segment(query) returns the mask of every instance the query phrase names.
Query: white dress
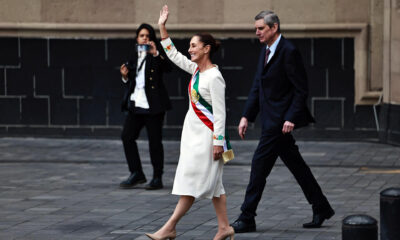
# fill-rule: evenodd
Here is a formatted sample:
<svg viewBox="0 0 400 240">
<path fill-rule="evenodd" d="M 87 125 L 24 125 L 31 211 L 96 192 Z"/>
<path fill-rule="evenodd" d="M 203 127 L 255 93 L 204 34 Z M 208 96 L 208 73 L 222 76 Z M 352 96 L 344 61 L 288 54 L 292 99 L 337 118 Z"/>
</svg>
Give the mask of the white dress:
<svg viewBox="0 0 400 240">
<path fill-rule="evenodd" d="M 226 117 L 225 102 L 225 82 L 217 66 L 200 73 L 198 90 L 203 99 L 212 105 L 214 120 L 214 132 L 203 123 L 196 114 L 190 102 L 189 103 L 189 109 L 185 117 L 181 138 L 180 155 L 173 186 L 172 194 L 179 195 L 192 196 L 196 198 L 207 198 L 220 197 L 225 191 L 222 183 L 223 165 L 223 160 L 213 161 L 213 145 L 223 146 L 225 133 L 225 121 Z M 170 38 L 160 41 L 169 59 L 179 67 L 188 73 L 193 74 L 197 68 L 197 64 L 193 62 L 176 50 Z"/>
</svg>

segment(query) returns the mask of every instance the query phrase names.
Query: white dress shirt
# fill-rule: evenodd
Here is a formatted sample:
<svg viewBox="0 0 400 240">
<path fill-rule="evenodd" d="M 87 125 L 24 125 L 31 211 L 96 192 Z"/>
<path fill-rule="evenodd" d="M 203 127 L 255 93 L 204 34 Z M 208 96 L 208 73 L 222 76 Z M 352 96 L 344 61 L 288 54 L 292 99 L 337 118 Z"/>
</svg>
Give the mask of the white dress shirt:
<svg viewBox="0 0 400 240">
<path fill-rule="evenodd" d="M 267 62 L 268 63 L 273 56 L 275 52 L 281 38 L 281 34 L 280 33 L 277 39 L 270 47 L 267 44 L 266 49 L 269 49 L 270 51 L 270 52 Z"/>
<path fill-rule="evenodd" d="M 145 91 L 145 75 L 146 59 L 145 61 L 146 54 L 139 54 L 139 56 L 137 62 L 137 68 L 139 68 L 143 60 L 144 60 L 143 65 L 139 71 L 137 72 L 135 81 L 136 81 L 134 92 L 130 95 L 130 100 L 135 102 L 135 107 L 141 107 L 139 108 L 149 109 L 149 106 Z M 125 83 L 128 81 L 123 78 L 122 79 Z"/>
</svg>

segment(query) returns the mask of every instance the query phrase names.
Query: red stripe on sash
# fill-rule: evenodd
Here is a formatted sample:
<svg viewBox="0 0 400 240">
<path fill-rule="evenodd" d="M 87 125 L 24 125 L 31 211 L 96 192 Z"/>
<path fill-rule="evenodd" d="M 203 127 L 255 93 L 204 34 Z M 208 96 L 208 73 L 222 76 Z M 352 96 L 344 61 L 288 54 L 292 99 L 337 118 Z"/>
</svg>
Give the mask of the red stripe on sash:
<svg viewBox="0 0 400 240">
<path fill-rule="evenodd" d="M 191 99 L 191 83 L 193 79 L 193 77 L 189 83 L 188 89 L 190 101 L 193 109 L 196 114 L 203 123 L 212 131 L 214 131 L 213 128 L 213 122 L 210 121 L 197 107 L 193 102 Z"/>
</svg>

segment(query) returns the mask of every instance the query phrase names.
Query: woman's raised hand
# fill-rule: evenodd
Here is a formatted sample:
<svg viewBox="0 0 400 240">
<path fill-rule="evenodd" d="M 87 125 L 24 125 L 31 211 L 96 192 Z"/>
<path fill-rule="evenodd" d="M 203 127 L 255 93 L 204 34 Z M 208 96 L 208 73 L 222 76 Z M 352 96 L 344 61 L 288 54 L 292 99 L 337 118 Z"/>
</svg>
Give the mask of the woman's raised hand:
<svg viewBox="0 0 400 240">
<path fill-rule="evenodd" d="M 166 5 L 165 4 L 160 12 L 160 16 L 159 18 L 158 25 L 165 25 L 167 21 L 169 12 L 168 11 L 168 6 Z"/>
</svg>

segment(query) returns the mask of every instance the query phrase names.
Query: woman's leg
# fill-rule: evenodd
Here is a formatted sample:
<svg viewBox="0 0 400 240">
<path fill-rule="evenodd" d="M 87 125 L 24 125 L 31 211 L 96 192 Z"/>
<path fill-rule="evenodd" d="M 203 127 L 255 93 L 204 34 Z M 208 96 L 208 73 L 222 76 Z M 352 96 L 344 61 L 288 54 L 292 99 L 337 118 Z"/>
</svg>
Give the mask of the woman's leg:
<svg viewBox="0 0 400 240">
<path fill-rule="evenodd" d="M 226 201 L 226 195 L 224 194 L 219 196 L 221 197 L 215 197 L 212 199 L 216 213 L 218 222 L 218 231 L 213 240 L 217 239 L 221 239 L 230 235 L 233 234 L 232 229 L 229 225 L 228 216 L 227 218 Z"/>
<path fill-rule="evenodd" d="M 164 226 L 155 233 L 156 236 L 164 236 L 170 233 L 175 231 L 176 226 L 179 221 L 191 207 L 193 205 L 195 198 L 191 196 L 180 196 L 180 198 L 172 215 L 169 219 L 164 225 Z"/>
</svg>

